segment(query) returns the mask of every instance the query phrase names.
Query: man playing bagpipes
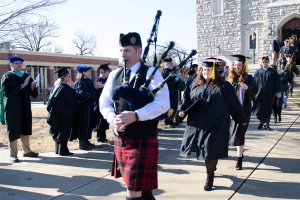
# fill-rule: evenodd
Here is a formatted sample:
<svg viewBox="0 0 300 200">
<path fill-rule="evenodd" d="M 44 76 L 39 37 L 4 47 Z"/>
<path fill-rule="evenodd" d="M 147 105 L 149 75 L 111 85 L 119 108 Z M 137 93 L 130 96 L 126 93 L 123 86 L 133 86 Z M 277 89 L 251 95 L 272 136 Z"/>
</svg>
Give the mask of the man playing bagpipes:
<svg viewBox="0 0 300 200">
<path fill-rule="evenodd" d="M 116 88 L 124 87 L 139 88 L 145 83 L 147 77 L 151 75 L 155 67 L 150 67 L 141 62 L 142 46 L 140 34 L 132 32 L 125 35 L 121 33 L 120 38 L 121 56 L 126 66 L 112 71 L 109 76 L 100 98 L 100 110 L 104 118 L 112 125 L 116 136 L 114 140 L 114 153 L 115 153 L 113 165 L 112 175 L 117 178 L 122 176 L 127 188 L 127 194 L 126 199 L 130 200 L 155 199 L 152 194 L 152 190 L 158 187 L 157 175 L 158 157 L 158 148 L 157 129 L 158 121 L 156 118 L 167 111 L 170 106 L 168 89 L 166 85 L 161 88 L 154 96 L 154 100 L 140 108 L 133 110 L 129 108 L 133 108 L 124 98 L 120 98 L 115 104 L 111 101 L 115 97 Z M 156 71 L 148 87 L 150 91 L 158 87 L 163 80 L 160 73 Z M 132 98 L 139 99 L 143 95 L 138 95 Z"/>
</svg>

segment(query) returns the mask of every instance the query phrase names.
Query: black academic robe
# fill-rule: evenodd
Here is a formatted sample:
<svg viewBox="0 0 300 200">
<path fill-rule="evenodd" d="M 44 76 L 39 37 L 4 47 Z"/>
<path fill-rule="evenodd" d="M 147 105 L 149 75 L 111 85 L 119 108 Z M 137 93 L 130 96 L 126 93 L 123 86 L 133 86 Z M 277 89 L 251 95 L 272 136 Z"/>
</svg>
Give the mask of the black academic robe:
<svg viewBox="0 0 300 200">
<path fill-rule="evenodd" d="M 94 110 L 94 130 L 97 131 L 101 129 L 102 130 L 104 130 L 109 129 L 109 125 L 107 121 L 104 118 L 100 112 L 99 105 L 99 99 L 102 93 L 103 89 L 104 88 L 99 88 L 101 89 L 97 89 L 95 93 Z M 106 83 L 107 79 L 104 79 L 100 77 L 98 79 L 97 77 L 97 82 L 102 83 L 102 84 Z"/>
<path fill-rule="evenodd" d="M 32 92 L 31 88 L 31 84 L 34 79 L 30 78 L 28 85 L 21 90 L 21 85 L 24 81 L 29 75 L 25 73 L 20 77 L 15 74 L 11 72 L 6 72 L 2 77 L 1 81 L 1 85 L 3 89 L 4 95 L 4 115 L 7 128 L 8 136 L 10 142 L 20 138 L 20 135 L 32 135 L 32 124 L 31 101 L 30 97 L 36 98 L 38 94 L 37 87 Z"/>
<path fill-rule="evenodd" d="M 232 121 L 230 133 L 231 133 L 230 138 L 230 144 L 236 146 L 244 145 L 245 138 L 245 134 L 248 128 L 249 123 L 251 116 L 252 103 L 257 92 L 257 87 L 254 79 L 253 76 L 248 74 L 248 77 L 245 83 L 248 87 L 248 88 L 244 93 L 242 106 L 248 121 L 249 122 L 245 125 L 239 124 L 233 120 Z M 237 76 L 235 80 L 232 82 L 232 86 L 233 86 L 236 93 L 238 96 L 239 90 L 239 86 L 238 79 L 239 81 L 239 76 Z"/>
<path fill-rule="evenodd" d="M 246 123 L 248 120 L 238 99 L 233 87 L 228 82 L 220 80 L 216 86 L 211 86 L 207 87 L 204 85 L 197 85 L 193 84 L 191 87 L 190 94 L 185 96 L 180 106 L 180 110 L 185 110 L 191 106 L 194 102 L 198 102 L 188 111 L 187 124 L 183 138 L 180 151 L 180 155 L 185 157 L 191 153 L 192 150 L 196 152 L 197 159 L 203 158 L 205 160 L 224 158 L 228 157 L 228 146 L 230 122 L 230 115 L 239 123 Z"/>
<path fill-rule="evenodd" d="M 254 76 L 254 77 L 258 90 L 257 95 L 256 93 L 254 104 L 252 109 L 261 123 L 269 123 L 272 111 L 272 107 L 277 93 L 281 92 L 281 85 L 277 71 L 269 67 L 266 71 L 262 68 L 257 70 Z"/>
<path fill-rule="evenodd" d="M 75 113 L 75 117 L 70 138 L 71 141 L 78 138 L 80 140 L 85 141 L 91 138 L 91 134 L 93 129 L 93 111 L 94 107 L 93 106 L 95 95 L 95 89 L 92 80 L 88 78 L 81 78 L 76 80 L 75 84 L 75 90 L 77 94 L 77 98 L 79 102 L 79 106 L 76 107 Z"/>
<path fill-rule="evenodd" d="M 171 120 L 172 120 L 175 115 L 178 108 L 179 98 L 179 91 L 177 89 L 177 82 L 175 77 L 171 77 L 167 82 L 168 87 L 169 91 L 170 103 L 170 109 L 172 109 L 172 112 L 171 112 L 167 115 L 165 117 Z M 161 73 L 163 78 L 166 79 L 169 75 L 171 71 L 172 70 L 168 68 L 164 68 Z M 173 114 L 170 114 L 171 113 Z"/>
<path fill-rule="evenodd" d="M 75 109 L 78 104 L 77 98 L 75 90 L 65 83 L 61 83 L 55 87 L 51 94 L 51 98 L 49 100 L 48 104 L 47 109 L 49 113 L 48 117 L 47 122 L 50 126 L 50 133 L 55 141 L 60 143 L 68 141 L 72 127 L 74 117 Z"/>
</svg>

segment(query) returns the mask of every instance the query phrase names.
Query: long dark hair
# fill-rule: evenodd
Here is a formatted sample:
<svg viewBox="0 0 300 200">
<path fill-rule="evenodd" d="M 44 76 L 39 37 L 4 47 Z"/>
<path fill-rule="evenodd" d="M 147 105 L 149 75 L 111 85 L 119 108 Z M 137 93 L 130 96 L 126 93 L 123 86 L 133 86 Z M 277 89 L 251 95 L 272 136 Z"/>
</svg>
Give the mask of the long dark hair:
<svg viewBox="0 0 300 200">
<path fill-rule="evenodd" d="M 234 64 L 231 65 L 233 66 L 231 66 L 229 71 L 228 78 L 227 80 L 231 83 L 233 83 L 235 81 L 239 83 L 241 82 L 245 83 L 247 81 L 248 77 L 247 73 L 246 72 L 246 67 L 245 63 L 243 63 L 241 75 L 239 78 L 240 79 L 237 79 L 238 75 L 236 73 L 234 69 Z"/>
<path fill-rule="evenodd" d="M 194 84 L 199 85 L 204 85 L 206 83 L 206 79 L 203 76 L 203 67 L 200 67 L 198 70 L 197 75 L 194 81 Z M 215 80 L 214 78 L 211 82 L 212 87 L 213 86 L 217 85 L 220 80 L 220 76 L 217 71 L 217 69 L 215 69 L 214 72 Z"/>
</svg>

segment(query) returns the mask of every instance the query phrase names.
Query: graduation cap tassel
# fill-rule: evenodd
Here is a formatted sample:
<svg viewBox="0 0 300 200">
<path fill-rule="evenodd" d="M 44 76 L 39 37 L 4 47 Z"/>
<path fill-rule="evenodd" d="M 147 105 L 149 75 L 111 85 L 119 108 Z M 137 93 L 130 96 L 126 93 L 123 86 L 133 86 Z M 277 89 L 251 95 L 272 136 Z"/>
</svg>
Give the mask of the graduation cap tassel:
<svg viewBox="0 0 300 200">
<path fill-rule="evenodd" d="M 246 59 L 245 64 L 245 68 L 244 69 L 246 74 L 248 74 L 248 61 Z"/>
<path fill-rule="evenodd" d="M 216 79 L 215 78 L 215 62 L 213 62 L 212 72 L 211 77 L 212 80 Z"/>
</svg>

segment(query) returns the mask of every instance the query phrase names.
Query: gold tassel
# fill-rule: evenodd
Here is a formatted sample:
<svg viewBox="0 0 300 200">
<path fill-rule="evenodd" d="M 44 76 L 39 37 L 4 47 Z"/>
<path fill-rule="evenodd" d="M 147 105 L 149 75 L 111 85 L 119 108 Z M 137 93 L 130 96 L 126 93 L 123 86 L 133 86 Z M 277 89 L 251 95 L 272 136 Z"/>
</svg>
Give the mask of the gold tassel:
<svg viewBox="0 0 300 200">
<path fill-rule="evenodd" d="M 246 59 L 245 64 L 244 72 L 247 74 L 248 74 L 248 63 Z"/>
<path fill-rule="evenodd" d="M 212 80 L 216 79 L 215 78 L 215 62 L 213 62 L 212 72 L 211 77 Z"/>
</svg>

